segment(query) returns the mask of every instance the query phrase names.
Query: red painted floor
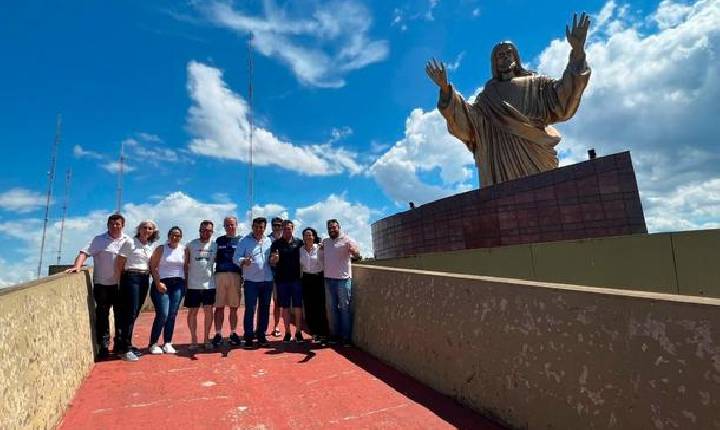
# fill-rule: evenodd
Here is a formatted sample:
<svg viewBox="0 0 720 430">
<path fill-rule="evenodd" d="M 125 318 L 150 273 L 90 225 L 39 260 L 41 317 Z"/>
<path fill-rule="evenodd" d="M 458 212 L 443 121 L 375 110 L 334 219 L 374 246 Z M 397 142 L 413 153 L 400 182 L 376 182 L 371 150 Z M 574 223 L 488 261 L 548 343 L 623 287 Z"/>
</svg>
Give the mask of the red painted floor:
<svg viewBox="0 0 720 430">
<path fill-rule="evenodd" d="M 502 428 L 442 395 L 389 367 L 356 348 L 332 348 L 311 344 L 284 344 L 271 336 L 271 348 L 250 350 L 224 347 L 220 351 L 206 352 L 201 349 L 194 355 L 188 354 L 186 346 L 190 339 L 185 313 L 181 312 L 177 319 L 174 344 L 179 351 L 178 355 L 143 355 L 138 362 L 130 363 L 114 359 L 97 363 L 77 393 L 58 429 L 127 429 L 152 428 L 164 429 L 316 429 L 320 428 L 425 429 L 457 428 L 498 430 Z M 153 313 L 141 314 L 136 325 L 134 345 L 146 345 Z"/>
</svg>

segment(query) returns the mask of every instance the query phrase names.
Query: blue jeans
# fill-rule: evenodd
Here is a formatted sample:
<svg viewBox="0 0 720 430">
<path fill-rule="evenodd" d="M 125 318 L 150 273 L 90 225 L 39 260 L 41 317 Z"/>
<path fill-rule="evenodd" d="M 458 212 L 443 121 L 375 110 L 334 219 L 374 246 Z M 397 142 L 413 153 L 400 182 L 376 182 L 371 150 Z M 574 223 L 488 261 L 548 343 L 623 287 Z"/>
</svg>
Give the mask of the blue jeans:
<svg viewBox="0 0 720 430">
<path fill-rule="evenodd" d="M 351 279 L 343 279 L 325 278 L 325 285 L 326 305 L 331 336 L 337 337 L 341 337 L 343 341 L 350 341 L 352 331 L 351 294 Z"/>
<path fill-rule="evenodd" d="M 150 345 L 157 343 L 162 330 L 165 343 L 171 343 L 173 334 L 176 316 L 180 307 L 180 303 L 185 293 L 185 279 L 177 277 L 171 278 L 164 278 L 160 280 L 166 285 L 167 289 L 166 293 L 160 293 L 154 283 L 151 289 L 150 296 L 155 309 L 155 316 L 152 327 L 150 341 Z"/>
<path fill-rule="evenodd" d="M 272 281 L 266 282 L 254 282 L 246 280 L 244 284 L 244 298 L 245 306 L 243 324 L 245 340 L 251 340 L 256 337 L 259 339 L 265 339 L 265 334 L 269 325 L 270 304 L 273 287 Z M 253 328 L 254 322 L 254 317 L 256 306 L 258 306 L 258 324 L 256 332 Z"/>
</svg>

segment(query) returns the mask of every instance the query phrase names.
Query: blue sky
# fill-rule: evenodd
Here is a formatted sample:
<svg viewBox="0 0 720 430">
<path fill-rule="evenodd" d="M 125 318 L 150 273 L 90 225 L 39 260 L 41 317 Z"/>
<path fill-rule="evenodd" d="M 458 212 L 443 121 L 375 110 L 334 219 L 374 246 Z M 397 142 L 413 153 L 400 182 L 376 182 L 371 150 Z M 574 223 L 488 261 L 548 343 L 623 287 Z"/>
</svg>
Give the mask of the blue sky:
<svg viewBox="0 0 720 430">
<path fill-rule="evenodd" d="M 196 236 L 197 223 L 205 216 L 218 221 L 230 212 L 248 220 L 248 43 L 252 36 L 256 214 L 289 216 L 303 225 L 320 226 L 327 217 L 339 217 L 350 234 L 371 254 L 369 223 L 405 208 L 410 200 L 420 204 L 479 185 L 471 154 L 449 134 L 435 108 L 437 90 L 424 74 L 424 61 L 434 56 L 450 64 L 450 81 L 469 98 L 489 77 L 489 52 L 497 41 L 510 39 L 517 43 L 525 66 L 556 77 L 562 73 L 569 49 L 562 37 L 574 11 L 589 11 L 593 20 L 587 51 L 593 75 L 577 116 L 562 126 L 561 165 L 581 160 L 588 146 L 603 154 L 631 149 L 649 228 L 656 231 L 720 227 L 720 172 L 717 146 L 720 85 L 720 1 L 606 2 L 432 0 L 387 2 L 343 0 L 332 2 L 236 1 L 18 2 L 0 5 L 0 47 L 5 59 L 0 78 L 4 84 L 0 116 L 0 141 L 8 159 L 0 176 L 0 238 L 19 244 L 0 250 L 0 286 L 31 278 L 37 264 L 48 165 L 57 112 L 62 114 L 63 127 L 45 262 L 55 261 L 65 170 L 73 170 L 63 261 L 70 261 L 84 241 L 103 230 L 104 218 L 116 208 L 117 162 L 122 141 L 128 156 L 122 208 L 132 227 L 143 218 L 157 219 L 164 230 L 174 223 L 185 227 L 187 240 Z"/>
</svg>

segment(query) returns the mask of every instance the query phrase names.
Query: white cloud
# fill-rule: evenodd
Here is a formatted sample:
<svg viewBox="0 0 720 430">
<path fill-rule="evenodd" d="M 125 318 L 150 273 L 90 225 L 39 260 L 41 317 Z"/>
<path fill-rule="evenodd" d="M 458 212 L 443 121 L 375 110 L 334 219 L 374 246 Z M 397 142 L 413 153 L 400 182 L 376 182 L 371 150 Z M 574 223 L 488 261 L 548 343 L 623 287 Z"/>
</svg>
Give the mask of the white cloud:
<svg viewBox="0 0 720 430">
<path fill-rule="evenodd" d="M 142 132 L 137 133 L 137 134 L 139 138 L 147 142 L 155 142 L 160 143 L 164 141 L 158 136 L 158 135 L 150 133 Z"/>
<path fill-rule="evenodd" d="M 135 235 L 135 228 L 142 220 L 152 219 L 159 225 L 162 242 L 171 226 L 178 225 L 183 231 L 183 241 L 187 242 L 198 236 L 197 230 L 202 219 L 209 219 L 215 222 L 216 237 L 223 234 L 222 223 L 224 217 L 234 215 L 239 218 L 239 234 L 249 234 L 249 213 L 244 218 L 238 215 L 238 207 L 233 203 L 210 203 L 196 199 L 182 192 L 173 192 L 152 203 L 126 203 L 121 211 L 127 220 L 125 231 L 130 236 Z M 42 225 L 42 220 L 37 217 L 0 222 L 0 237 L 11 238 L 14 244 L 12 262 L 0 256 L 0 287 L 30 280 L 34 278 L 38 262 Z M 331 195 L 326 200 L 296 209 L 295 214 L 299 229 L 306 225 L 314 226 L 324 235 L 325 219 L 338 218 L 342 224 L 345 231 L 358 241 L 365 256 L 372 254 L 369 222 L 371 210 L 360 203 L 349 203 L 342 197 Z M 79 251 L 92 237 L 105 231 L 106 221 L 111 211 L 96 210 L 80 216 L 68 217 L 65 222 L 62 264 L 70 264 Z M 56 262 L 60 225 L 60 221 L 49 224 L 42 273 L 46 275 L 48 264 Z M 254 216 L 291 218 L 289 208 L 275 203 L 254 206 Z"/>
<path fill-rule="evenodd" d="M 229 3 L 215 2 L 203 6 L 203 12 L 212 23 L 245 34 L 252 34 L 252 46 L 263 55 L 276 58 L 290 67 L 301 83 L 318 87 L 341 87 L 345 85 L 344 74 L 385 59 L 389 50 L 387 41 L 373 40 L 368 36 L 372 18 L 367 8 L 354 0 L 344 0 L 304 3 L 302 7 L 293 7 L 291 2 L 279 7 L 273 0 L 263 2 L 264 16 L 254 16 L 233 8 Z"/>
<path fill-rule="evenodd" d="M 4 192 L 0 193 L 0 208 L 7 211 L 22 213 L 30 212 L 43 207 L 46 203 L 47 198 L 40 193 L 22 188 L 13 188 Z"/>
<path fill-rule="evenodd" d="M 357 242 L 363 256 L 372 256 L 372 244 L 370 224 L 370 219 L 372 212 L 368 207 L 360 203 L 352 203 L 347 201 L 344 196 L 338 196 L 332 193 L 327 199 L 309 206 L 298 208 L 296 212 L 297 230 L 299 231 L 308 226 L 315 228 L 320 236 L 327 237 L 326 220 L 334 218 L 339 220 L 342 230 Z"/>
<path fill-rule="evenodd" d="M 655 12 L 642 19 L 630 16 L 627 6 L 608 2 L 600 13 L 589 39 L 587 55 L 593 73 L 575 119 L 559 125 L 563 138 L 559 147 L 562 165 L 585 159 L 585 151 L 592 146 L 601 154 L 630 150 L 633 158 L 650 231 L 666 230 L 669 225 L 679 229 L 716 224 L 720 218 L 720 208 L 710 205 L 707 214 L 674 206 L 680 193 L 697 189 L 710 190 L 720 176 L 717 119 L 720 113 L 720 58 L 720 0 L 703 0 L 690 4 L 662 1 Z M 551 76 L 560 76 L 566 64 L 569 47 L 565 41 L 559 39 L 551 42 L 538 58 L 538 70 Z"/>
<path fill-rule="evenodd" d="M 387 195 L 397 203 L 404 205 L 409 202 L 421 204 L 452 194 L 468 190 L 476 185 L 469 183 L 475 165 L 473 157 L 463 143 L 449 134 L 445 120 L 437 109 L 427 113 L 418 108 L 412 111 L 406 121 L 405 136 L 386 152 L 370 167 L 369 171 L 383 191 Z M 439 171 L 439 185 L 432 185 L 423 180 L 419 175 L 433 171 Z"/>
<path fill-rule="evenodd" d="M 434 21 L 435 17 L 434 19 L 433 11 L 437 6 L 439 2 L 439 0 L 428 0 L 428 9 L 425 14 L 425 16 L 426 20 L 430 21 Z"/>
<path fill-rule="evenodd" d="M 248 106 L 244 99 L 230 90 L 222 79 L 221 70 L 196 62 L 189 62 L 188 67 L 188 90 L 193 103 L 188 112 L 187 128 L 196 137 L 189 143 L 189 149 L 194 153 L 219 158 L 249 162 L 250 132 L 250 124 L 248 118 Z M 356 154 L 342 148 L 335 148 L 329 144 L 297 146 L 276 137 L 271 131 L 253 125 L 253 164 L 262 166 L 274 165 L 306 175 L 328 175 L 337 174 L 347 170 L 350 174 L 357 174 L 364 168 L 356 162 Z"/>
<path fill-rule="evenodd" d="M 649 210 L 645 211 L 648 228 L 653 231 L 666 231 L 708 229 L 715 229 L 720 228 L 720 177 L 705 181 L 701 181 L 679 186 L 674 190 L 668 193 L 661 193 L 655 192 L 646 194 L 643 199 L 650 204 Z"/>
<path fill-rule="evenodd" d="M 278 204 L 272 203 L 262 205 L 253 205 L 252 216 L 249 212 L 246 212 L 246 220 L 252 220 L 250 218 L 265 217 L 269 225 L 272 218 L 277 217 L 285 219 L 289 218 L 289 211 L 285 206 Z M 270 230 L 268 228 L 268 235 Z"/>
<path fill-rule="evenodd" d="M 352 135 L 353 131 L 350 127 L 346 126 L 338 128 L 333 128 L 331 131 L 331 137 L 328 143 L 333 143 L 340 140 L 344 139 L 349 136 Z"/>
<path fill-rule="evenodd" d="M 452 63 L 447 64 L 446 67 L 448 71 L 453 71 L 457 70 L 460 66 L 463 59 L 465 55 L 465 51 L 461 51 Z"/>
<path fill-rule="evenodd" d="M 174 192 L 165 196 L 155 203 L 125 204 L 121 213 L 127 218 L 125 233 L 131 236 L 135 234 L 135 228 L 142 220 L 151 219 L 158 223 L 161 235 L 161 241 L 165 239 L 168 229 L 174 225 L 180 226 L 184 234 L 183 241 L 188 241 L 198 236 L 198 228 L 201 220 L 208 219 L 215 221 L 217 235 L 223 234 L 222 223 L 224 216 L 237 214 L 237 206 L 232 203 L 210 203 L 197 200 L 181 192 Z M 10 221 L 0 222 L 0 235 L 10 237 L 16 245 L 13 254 L 16 260 L 10 261 L 0 259 L 0 286 L 27 281 L 34 278 L 38 262 L 42 230 L 42 220 L 38 218 L 27 218 Z M 105 231 L 106 221 L 112 211 L 96 210 L 83 215 L 65 218 L 62 263 L 70 265 L 79 251 L 92 237 Z M 55 264 L 59 242 L 60 221 L 53 221 L 48 227 L 42 274 L 47 274 L 47 264 Z M 244 234 L 248 232 L 247 225 L 241 218 L 238 231 Z"/>
<path fill-rule="evenodd" d="M 693 8 L 691 5 L 665 0 L 660 2 L 660 3 L 656 12 L 652 17 L 655 22 L 656 22 L 659 29 L 663 30 L 675 27 L 687 19 L 687 16 L 692 12 Z"/>
<path fill-rule="evenodd" d="M 79 158 L 101 159 L 104 157 L 99 153 L 83 149 L 80 145 L 73 145 L 73 153 L 74 157 Z"/>
<path fill-rule="evenodd" d="M 407 23 L 418 20 L 427 21 L 435 21 L 434 11 L 440 3 L 440 0 L 424 0 L 420 1 L 414 1 L 406 2 L 404 5 L 393 10 L 393 19 L 390 26 L 399 26 L 401 31 L 406 31 L 408 27 Z"/>
<path fill-rule="evenodd" d="M 121 167 L 119 161 L 113 161 L 102 164 L 101 167 L 110 173 L 115 174 L 119 173 Z M 125 162 L 122 167 L 124 173 L 128 173 L 136 170 L 136 168 L 130 165 Z"/>
</svg>

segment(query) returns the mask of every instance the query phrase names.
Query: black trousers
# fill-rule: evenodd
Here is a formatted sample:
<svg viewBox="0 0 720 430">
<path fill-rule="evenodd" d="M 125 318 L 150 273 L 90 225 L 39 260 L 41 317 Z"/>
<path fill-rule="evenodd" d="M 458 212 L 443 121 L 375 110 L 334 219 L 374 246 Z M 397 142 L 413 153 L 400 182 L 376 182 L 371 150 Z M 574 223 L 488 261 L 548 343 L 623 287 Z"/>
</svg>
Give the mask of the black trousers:
<svg viewBox="0 0 720 430">
<path fill-rule="evenodd" d="M 303 300 L 305 311 L 305 320 L 311 334 L 317 336 L 329 336 L 329 325 L 326 312 L 325 303 L 325 293 L 323 272 L 317 274 L 303 273 L 302 281 L 303 293 Z"/>
<path fill-rule="evenodd" d="M 149 287 L 149 275 L 141 273 L 124 271 L 121 276 L 119 290 L 118 305 L 115 310 L 119 314 L 120 328 L 120 337 L 116 338 L 115 351 L 120 353 L 127 352 L 132 346 L 132 341 L 135 321 L 147 296 Z"/>
<path fill-rule="evenodd" d="M 93 294 L 95 301 L 95 312 L 96 340 L 101 348 L 108 348 L 110 339 L 109 330 L 109 310 L 118 303 L 118 291 L 119 289 L 117 284 L 111 285 L 93 284 Z M 115 336 L 116 343 L 121 336 L 121 323 L 120 310 L 116 308 L 114 314 Z"/>
</svg>

